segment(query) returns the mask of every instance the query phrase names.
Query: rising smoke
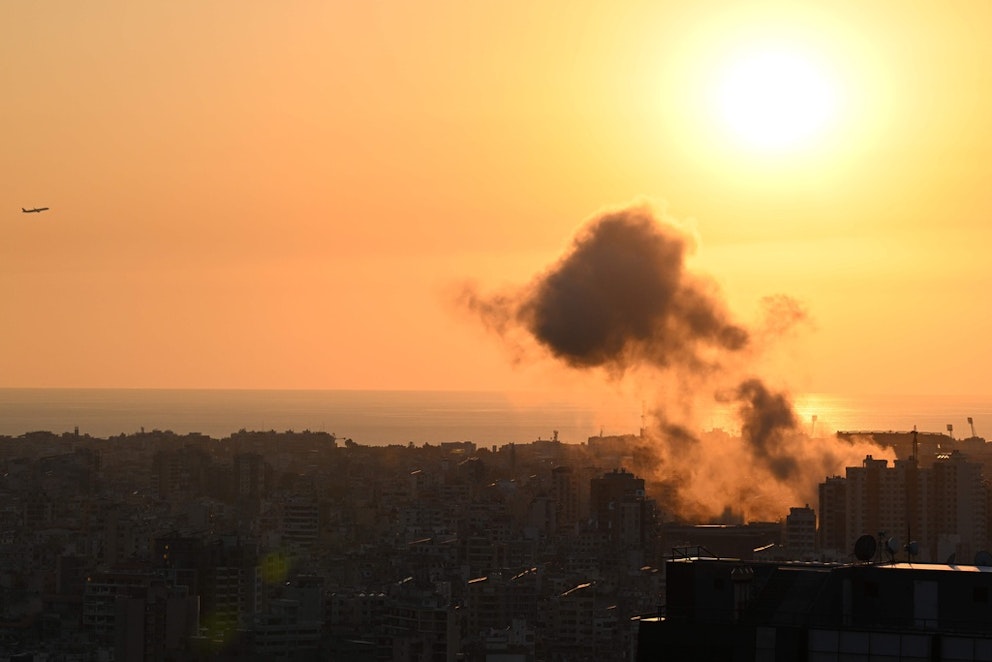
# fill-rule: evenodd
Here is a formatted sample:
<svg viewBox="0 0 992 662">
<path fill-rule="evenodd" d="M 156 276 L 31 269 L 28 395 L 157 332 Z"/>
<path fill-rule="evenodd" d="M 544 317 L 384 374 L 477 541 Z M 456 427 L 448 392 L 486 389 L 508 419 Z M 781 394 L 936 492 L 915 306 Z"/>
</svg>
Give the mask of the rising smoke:
<svg viewBox="0 0 992 662">
<path fill-rule="evenodd" d="M 691 235 L 674 224 L 660 224 L 649 207 L 639 206 L 602 215 L 580 233 L 570 250 L 553 269 L 515 296 L 483 297 L 471 291 L 465 292 L 464 302 L 483 317 L 491 327 L 501 330 L 520 325 L 557 358 L 576 368 L 604 367 L 614 372 L 645 364 L 661 368 L 708 370 L 716 367 L 713 350 L 735 352 L 748 344 L 748 332 L 730 322 L 721 302 L 710 293 L 702 280 L 692 278 L 684 268 L 685 255 L 694 247 Z"/>
<path fill-rule="evenodd" d="M 630 467 L 666 487 L 663 505 L 679 516 L 694 519 L 714 518 L 729 508 L 753 518 L 777 519 L 792 506 L 814 502 L 817 483 L 879 449 L 823 439 L 812 440 L 800 429 L 788 393 L 775 391 L 750 373 L 757 343 L 767 344 L 793 329 L 806 318 L 805 308 L 789 296 L 777 295 L 764 299 L 765 320 L 755 331 L 733 321 L 716 285 L 686 268 L 686 258 L 696 248 L 693 236 L 683 225 L 644 204 L 602 213 L 587 224 L 555 265 L 526 286 L 508 293 L 486 295 L 467 285 L 459 301 L 519 351 L 523 344 L 511 340 L 520 332 L 557 360 L 576 370 L 602 370 L 616 380 L 630 373 L 650 372 L 653 383 L 666 385 L 653 394 L 650 422 L 642 432 L 639 467 Z M 695 412 L 703 402 L 730 408 L 739 426 L 739 435 L 700 432 Z"/>
</svg>

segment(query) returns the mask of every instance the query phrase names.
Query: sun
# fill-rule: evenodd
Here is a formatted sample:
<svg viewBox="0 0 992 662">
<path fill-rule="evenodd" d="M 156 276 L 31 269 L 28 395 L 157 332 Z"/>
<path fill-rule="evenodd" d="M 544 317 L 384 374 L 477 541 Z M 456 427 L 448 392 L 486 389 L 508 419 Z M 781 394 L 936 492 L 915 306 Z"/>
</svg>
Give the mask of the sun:
<svg viewBox="0 0 992 662">
<path fill-rule="evenodd" d="M 718 122 L 732 139 L 743 147 L 765 152 L 787 152 L 805 148 L 824 138 L 837 115 L 839 100 L 838 88 L 827 71 L 813 59 L 797 51 L 776 49 L 758 49 L 736 55 L 720 70 L 713 87 L 710 106 Z"/>
</svg>

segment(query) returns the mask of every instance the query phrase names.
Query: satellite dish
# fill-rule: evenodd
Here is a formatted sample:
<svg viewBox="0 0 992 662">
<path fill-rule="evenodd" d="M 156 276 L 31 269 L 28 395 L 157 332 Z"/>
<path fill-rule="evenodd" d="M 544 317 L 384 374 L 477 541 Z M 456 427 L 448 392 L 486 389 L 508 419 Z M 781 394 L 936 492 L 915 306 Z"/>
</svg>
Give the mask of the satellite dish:
<svg viewBox="0 0 992 662">
<path fill-rule="evenodd" d="M 945 564 L 950 565 L 955 565 L 956 563 L 956 553 L 951 553 L 948 557 L 945 562 Z"/>
<path fill-rule="evenodd" d="M 918 556 L 919 552 L 919 546 L 917 541 L 911 541 L 905 546 L 905 550 L 910 558 L 911 560 L 913 556 Z M 990 556 L 990 561 L 992 561 L 992 556 Z"/>
<path fill-rule="evenodd" d="M 977 566 L 992 567 L 992 553 L 986 550 L 982 550 L 977 552 L 975 557 L 974 564 Z"/>
<path fill-rule="evenodd" d="M 871 560 L 874 556 L 877 548 L 877 544 L 873 536 L 866 534 L 858 538 L 855 544 L 854 551 L 855 556 L 859 561 L 867 562 Z"/>
<path fill-rule="evenodd" d="M 886 539 L 885 544 L 886 550 L 890 556 L 893 556 L 899 551 L 900 547 L 898 539 L 894 537 Z"/>
</svg>

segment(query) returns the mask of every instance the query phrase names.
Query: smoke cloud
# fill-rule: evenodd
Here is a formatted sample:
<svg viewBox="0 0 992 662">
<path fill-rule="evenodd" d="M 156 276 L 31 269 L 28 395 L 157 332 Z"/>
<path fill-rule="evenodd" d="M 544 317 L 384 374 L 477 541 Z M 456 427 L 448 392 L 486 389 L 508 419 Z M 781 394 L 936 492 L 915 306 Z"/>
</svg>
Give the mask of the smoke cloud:
<svg viewBox="0 0 992 662">
<path fill-rule="evenodd" d="M 777 480 L 787 480 L 795 476 L 798 466 L 796 459 L 790 455 L 787 445 L 787 435 L 795 430 L 797 421 L 791 405 L 784 394 L 770 392 L 766 386 L 757 379 L 748 379 L 737 388 L 738 413 L 741 424 L 741 435 L 750 446 L 756 460 L 767 468 Z"/>
<path fill-rule="evenodd" d="M 510 325 L 524 328 L 552 355 L 574 368 L 603 367 L 615 373 L 646 364 L 659 368 L 706 370 L 716 367 L 715 353 L 739 351 L 748 345 L 748 334 L 743 328 L 730 322 L 723 306 L 702 280 L 693 277 L 685 270 L 685 256 L 695 247 L 691 234 L 671 223 L 659 223 L 652 210 L 645 205 L 603 214 L 580 233 L 567 254 L 548 272 L 517 294 L 485 297 L 466 289 L 462 301 L 479 314 L 490 327 L 504 332 Z"/>
<path fill-rule="evenodd" d="M 643 204 L 604 213 L 591 220 L 576 236 L 568 250 L 551 268 L 517 291 L 486 295 L 469 286 L 461 293 L 460 302 L 522 354 L 523 343 L 510 340 L 522 334 L 559 362 L 578 370 L 603 369 L 611 378 L 648 371 L 657 388 L 650 423 L 642 432 L 637 471 L 660 486 L 664 504 L 673 514 L 692 519 L 709 519 L 731 509 L 755 518 L 778 519 L 789 507 L 814 502 L 818 483 L 847 466 L 858 465 L 866 453 L 880 451 L 833 440 L 812 440 L 800 429 L 788 393 L 775 391 L 750 372 L 757 352 L 808 319 L 802 304 L 783 294 L 763 299 L 764 318 L 754 331 L 733 320 L 714 282 L 687 269 L 686 259 L 696 247 L 693 235 L 683 225 Z M 738 426 L 737 435 L 720 431 L 697 433 L 699 408 L 727 408 Z"/>
</svg>

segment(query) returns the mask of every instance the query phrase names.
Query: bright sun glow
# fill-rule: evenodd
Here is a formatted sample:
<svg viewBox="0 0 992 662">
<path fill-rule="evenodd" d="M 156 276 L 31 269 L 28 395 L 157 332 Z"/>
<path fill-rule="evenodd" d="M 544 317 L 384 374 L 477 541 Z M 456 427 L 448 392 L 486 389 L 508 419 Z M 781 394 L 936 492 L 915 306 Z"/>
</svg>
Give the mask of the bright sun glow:
<svg viewBox="0 0 992 662">
<path fill-rule="evenodd" d="M 838 103 L 838 91 L 826 72 L 798 53 L 773 50 L 752 52 L 735 58 L 722 72 L 716 84 L 711 106 L 721 123 L 737 141 L 750 148 L 766 151 L 782 152 L 803 148 L 823 137 L 836 115 Z"/>
</svg>

